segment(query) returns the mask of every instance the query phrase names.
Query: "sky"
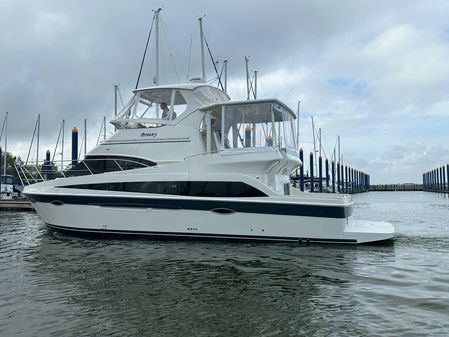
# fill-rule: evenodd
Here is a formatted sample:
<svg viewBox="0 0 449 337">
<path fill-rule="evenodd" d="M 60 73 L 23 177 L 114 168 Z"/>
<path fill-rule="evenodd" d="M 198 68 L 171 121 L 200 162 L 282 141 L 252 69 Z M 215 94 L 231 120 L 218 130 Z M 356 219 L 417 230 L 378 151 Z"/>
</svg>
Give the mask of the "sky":
<svg viewBox="0 0 449 337">
<path fill-rule="evenodd" d="M 204 34 L 220 70 L 224 59 L 228 60 L 228 92 L 232 99 L 246 99 L 245 55 L 250 58 L 249 69 L 258 71 L 258 98 L 278 98 L 296 111 L 300 100 L 300 140 L 306 154 L 313 150 L 312 115 L 317 129 L 321 129 L 323 154 L 330 158 L 340 135 L 343 160 L 352 167 L 370 174 L 372 184 L 422 182 L 422 173 L 449 162 L 449 19 L 449 1 L 321 1 L 313 0 L 185 1 L 181 0 L 153 1 L 92 1 L 0 0 L 0 124 L 8 110 L 8 151 L 23 159 L 27 157 L 38 113 L 41 119 L 39 157 L 43 158 L 47 149 L 53 154 L 62 119 L 66 121 L 65 137 L 66 159 L 69 155 L 70 128 L 77 126 L 83 133 L 83 121 L 87 117 L 88 151 L 96 145 L 103 117 L 111 119 L 114 113 L 113 85 L 118 84 L 124 104 L 132 96 L 154 10 L 161 7 L 161 84 L 186 82 L 187 78 L 201 75 L 198 29 L 198 18 L 204 16 Z M 154 44 L 152 39 L 139 86 L 150 86 L 155 73 Z M 215 76 L 209 57 L 207 63 L 207 78 L 213 83 Z M 29 158 L 36 158 L 35 143 Z M 55 161 L 60 158 L 60 149 L 56 149 Z M 108 125 L 108 137 L 113 131 L 112 126 Z"/>
</svg>

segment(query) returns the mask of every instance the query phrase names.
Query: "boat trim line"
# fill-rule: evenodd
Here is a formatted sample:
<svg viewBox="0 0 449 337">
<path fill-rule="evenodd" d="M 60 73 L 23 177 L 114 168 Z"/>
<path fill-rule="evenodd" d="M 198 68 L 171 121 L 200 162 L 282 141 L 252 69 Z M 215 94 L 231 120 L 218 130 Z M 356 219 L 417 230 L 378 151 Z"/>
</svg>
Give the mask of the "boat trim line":
<svg viewBox="0 0 449 337">
<path fill-rule="evenodd" d="M 312 243 L 348 243 L 357 244 L 357 239 L 339 239 L 317 238 L 290 237 L 274 236 L 244 235 L 225 234 L 203 233 L 172 232 L 152 231 L 115 230 L 91 229 L 72 227 L 67 227 L 46 223 L 47 227 L 57 230 L 67 232 L 74 232 L 86 234 L 92 234 L 103 235 L 101 234 L 116 235 L 145 236 L 160 238 L 165 238 L 169 237 L 174 238 L 209 239 L 216 240 L 235 240 L 258 241 L 276 241 L 289 242 Z"/>
</svg>

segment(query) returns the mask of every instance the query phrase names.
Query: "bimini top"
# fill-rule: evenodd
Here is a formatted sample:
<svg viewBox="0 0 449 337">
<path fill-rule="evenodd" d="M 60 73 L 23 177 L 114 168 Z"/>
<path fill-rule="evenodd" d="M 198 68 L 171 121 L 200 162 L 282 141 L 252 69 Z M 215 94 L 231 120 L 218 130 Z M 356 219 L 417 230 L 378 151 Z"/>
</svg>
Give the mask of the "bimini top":
<svg viewBox="0 0 449 337">
<path fill-rule="evenodd" d="M 201 83 L 190 83 L 186 84 L 169 85 L 138 89 L 134 91 L 134 95 L 111 123 L 119 129 L 136 128 L 141 128 L 171 124 L 183 114 L 191 113 L 201 107 L 211 104 L 229 102 L 230 100 L 229 96 L 220 89 Z"/>
<path fill-rule="evenodd" d="M 250 101 L 238 101 L 218 103 L 211 104 L 200 108 L 199 111 L 204 112 L 204 118 L 199 130 L 207 134 L 207 149 L 211 151 L 251 149 L 257 148 L 278 147 L 285 148 L 295 154 L 296 143 L 295 134 L 295 130 L 293 121 L 296 117 L 295 113 L 286 105 L 277 99 L 261 99 Z"/>
</svg>

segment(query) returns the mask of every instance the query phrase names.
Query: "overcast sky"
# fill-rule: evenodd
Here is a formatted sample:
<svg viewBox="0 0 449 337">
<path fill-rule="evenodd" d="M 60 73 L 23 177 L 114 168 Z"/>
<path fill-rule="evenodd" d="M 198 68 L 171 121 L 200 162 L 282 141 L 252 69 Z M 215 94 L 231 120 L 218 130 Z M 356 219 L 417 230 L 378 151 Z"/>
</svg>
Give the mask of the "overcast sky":
<svg viewBox="0 0 449 337">
<path fill-rule="evenodd" d="M 47 148 L 53 152 L 61 122 L 66 119 L 66 159 L 69 155 L 69 134 L 71 127 L 76 126 L 82 131 L 83 118 L 88 118 L 88 149 L 95 146 L 103 117 L 112 118 L 114 105 L 113 86 L 118 83 L 124 101 L 128 100 L 134 87 L 154 9 L 161 7 L 162 83 L 186 82 L 187 76 L 200 76 L 198 25 L 197 18 L 204 15 L 204 32 L 216 60 L 229 62 L 229 92 L 232 99 L 246 99 L 244 56 L 250 56 L 250 69 L 259 71 L 258 98 L 273 97 L 285 102 L 295 111 L 300 100 L 301 143 L 306 153 L 313 149 L 311 115 L 322 132 L 323 148 L 329 157 L 340 134 L 345 163 L 370 174 L 372 183 L 420 182 L 423 172 L 446 163 L 449 159 L 449 1 L 299 1 L 185 1 L 181 0 L 165 1 L 48 1 L 40 0 L 18 1 L 0 0 L 0 122 L 9 111 L 8 151 L 26 158 L 37 115 L 41 114 L 41 144 L 39 157 L 43 157 Z M 154 52 L 151 48 L 144 68 L 140 86 L 150 86 L 154 74 Z M 215 74 L 208 61 L 207 77 L 212 80 Z M 31 157 L 37 157 L 33 148 Z"/>
</svg>

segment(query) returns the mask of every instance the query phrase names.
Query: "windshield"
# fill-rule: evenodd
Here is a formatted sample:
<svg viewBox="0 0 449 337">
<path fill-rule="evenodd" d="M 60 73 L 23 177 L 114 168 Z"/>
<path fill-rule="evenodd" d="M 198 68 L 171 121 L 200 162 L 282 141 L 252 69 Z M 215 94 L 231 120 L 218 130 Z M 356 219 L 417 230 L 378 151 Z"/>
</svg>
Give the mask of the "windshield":
<svg viewBox="0 0 449 337">
<path fill-rule="evenodd" d="M 138 128 L 153 127 L 162 125 L 164 121 L 171 121 L 177 118 L 187 110 L 187 104 L 182 91 L 183 90 L 163 88 L 137 92 L 127 105 L 123 109 L 112 123 L 119 128 Z"/>
<path fill-rule="evenodd" d="M 206 133 L 209 117 L 211 128 L 211 150 L 220 150 L 246 148 L 254 148 L 277 147 L 286 148 L 294 150 L 295 148 L 293 115 L 282 106 L 272 101 L 256 102 L 216 106 L 209 110 L 202 122 L 200 129 L 202 133 Z"/>
</svg>

